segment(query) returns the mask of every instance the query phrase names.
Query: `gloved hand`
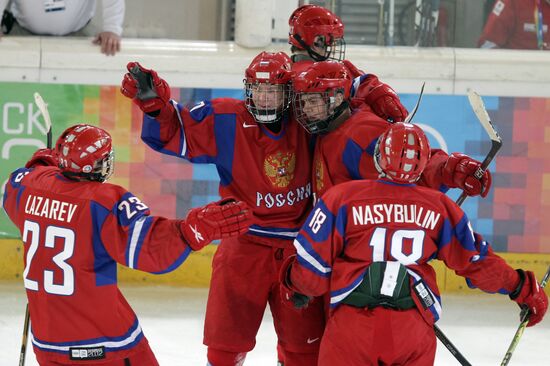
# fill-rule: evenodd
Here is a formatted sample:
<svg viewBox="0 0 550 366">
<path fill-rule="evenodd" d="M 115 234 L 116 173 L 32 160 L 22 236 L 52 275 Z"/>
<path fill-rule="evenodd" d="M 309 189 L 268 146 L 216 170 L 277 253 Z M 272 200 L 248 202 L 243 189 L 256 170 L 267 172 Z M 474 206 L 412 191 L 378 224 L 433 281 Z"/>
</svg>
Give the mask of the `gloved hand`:
<svg viewBox="0 0 550 366">
<path fill-rule="evenodd" d="M 527 326 L 529 327 L 538 323 L 543 319 L 548 307 L 548 298 L 543 289 L 539 285 L 532 271 L 525 271 L 518 269 L 517 271 L 520 278 L 520 282 L 516 289 L 509 295 L 511 299 L 518 303 L 520 307 L 528 309 L 529 313 L 528 317 L 529 321 Z"/>
<path fill-rule="evenodd" d="M 138 62 L 130 62 L 126 65 L 129 72 L 124 75 L 121 87 L 121 93 L 127 97 L 133 99 L 134 103 L 138 105 L 143 112 L 148 113 L 160 110 L 170 101 L 170 88 L 166 81 L 160 78 L 154 70 L 144 68 Z"/>
<path fill-rule="evenodd" d="M 58 166 L 58 160 L 54 150 L 48 148 L 44 148 L 36 151 L 30 159 L 25 165 L 26 168 L 32 168 L 36 166 Z"/>
<path fill-rule="evenodd" d="M 281 269 L 279 273 L 280 291 L 280 295 L 284 305 L 290 308 L 297 309 L 305 309 L 313 298 L 300 293 L 295 291 L 291 288 L 290 281 L 290 271 L 292 266 L 296 259 L 296 255 L 292 255 L 287 257 L 283 263 Z"/>
<path fill-rule="evenodd" d="M 252 222 L 252 212 L 244 202 L 238 202 L 231 198 L 227 198 L 216 202 L 210 203 L 202 207 L 195 208 L 190 210 L 185 220 L 180 221 L 180 230 L 187 244 L 195 251 L 199 250 L 208 244 L 213 240 L 236 236 L 246 233 Z"/>
<path fill-rule="evenodd" d="M 480 162 L 462 153 L 452 153 L 443 166 L 442 171 L 443 184 L 444 184 L 450 188 L 461 188 L 469 196 L 474 196 L 481 195 L 481 197 L 486 197 L 491 188 L 492 180 L 491 173 L 486 169 L 481 179 L 477 179 L 474 175 L 480 166 Z"/>
<path fill-rule="evenodd" d="M 400 122 L 404 121 L 408 114 L 407 109 L 402 105 L 398 96 L 394 90 L 389 85 L 380 82 L 380 83 L 371 89 L 365 99 L 365 103 L 369 105 L 375 114 L 382 118 L 392 122 Z"/>
</svg>

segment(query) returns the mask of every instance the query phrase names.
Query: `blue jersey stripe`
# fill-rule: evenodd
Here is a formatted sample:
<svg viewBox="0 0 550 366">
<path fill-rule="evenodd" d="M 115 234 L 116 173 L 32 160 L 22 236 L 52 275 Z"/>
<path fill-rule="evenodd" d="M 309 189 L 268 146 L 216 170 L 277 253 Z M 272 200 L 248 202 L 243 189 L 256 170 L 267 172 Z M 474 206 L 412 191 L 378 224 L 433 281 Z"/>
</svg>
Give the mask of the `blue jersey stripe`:
<svg viewBox="0 0 550 366">
<path fill-rule="evenodd" d="M 233 175 L 232 173 L 234 157 L 236 132 L 236 114 L 220 114 L 215 116 L 214 134 L 215 134 L 217 150 L 218 153 L 216 157 L 215 162 L 220 178 L 220 186 L 226 186 L 232 183 L 233 179 Z"/>
<path fill-rule="evenodd" d="M 110 212 L 110 211 L 94 201 L 90 201 L 90 207 L 92 222 L 92 244 L 94 256 L 94 269 L 96 286 L 102 286 L 117 284 L 117 269 L 115 260 L 107 252 L 101 239 L 101 230 L 104 223 Z"/>
</svg>

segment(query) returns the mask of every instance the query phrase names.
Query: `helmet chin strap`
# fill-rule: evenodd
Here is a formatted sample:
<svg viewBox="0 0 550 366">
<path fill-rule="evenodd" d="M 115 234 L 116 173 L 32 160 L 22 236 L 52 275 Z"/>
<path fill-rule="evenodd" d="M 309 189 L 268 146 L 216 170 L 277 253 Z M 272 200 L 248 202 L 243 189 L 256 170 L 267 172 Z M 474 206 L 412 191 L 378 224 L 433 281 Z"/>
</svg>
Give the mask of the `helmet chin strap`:
<svg viewBox="0 0 550 366">
<path fill-rule="evenodd" d="M 348 101 L 344 100 L 339 106 L 335 107 L 334 111 L 331 116 L 326 119 L 325 121 L 327 125 L 327 129 L 322 133 L 327 133 L 333 130 L 333 128 L 330 128 L 332 123 L 341 116 L 344 111 L 349 107 L 349 105 Z"/>
<path fill-rule="evenodd" d="M 313 60 L 318 62 L 322 61 L 326 61 L 329 57 L 330 53 L 329 54 L 325 56 L 320 54 L 316 52 L 308 45 L 303 40 L 298 34 L 294 34 L 296 35 L 293 35 L 294 39 L 307 51 L 309 55 Z"/>
</svg>

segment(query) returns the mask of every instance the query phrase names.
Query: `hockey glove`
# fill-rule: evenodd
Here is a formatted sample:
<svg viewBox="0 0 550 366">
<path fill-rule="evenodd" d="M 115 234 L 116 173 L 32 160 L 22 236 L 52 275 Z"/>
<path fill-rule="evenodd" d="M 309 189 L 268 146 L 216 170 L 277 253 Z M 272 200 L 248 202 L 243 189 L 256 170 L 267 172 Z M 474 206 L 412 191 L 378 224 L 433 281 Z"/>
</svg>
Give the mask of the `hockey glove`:
<svg viewBox="0 0 550 366">
<path fill-rule="evenodd" d="M 448 158 L 442 168 L 442 173 L 443 183 L 450 188 L 461 188 L 469 196 L 474 196 L 481 195 L 481 197 L 486 197 L 491 187 L 492 182 L 491 173 L 486 169 L 481 179 L 477 179 L 474 175 L 482 163 L 466 155 L 459 153 L 452 153 Z"/>
<path fill-rule="evenodd" d="M 393 122 L 400 122 L 404 121 L 408 114 L 407 109 L 402 105 L 398 96 L 394 90 L 389 85 L 380 82 L 380 83 L 371 89 L 365 99 L 365 103 L 369 105 L 375 114 L 384 119 Z"/>
<path fill-rule="evenodd" d="M 281 269 L 279 273 L 280 289 L 280 294 L 282 301 L 284 305 L 290 308 L 297 309 L 305 309 L 313 298 L 297 292 L 293 290 L 290 281 L 290 273 L 292 266 L 296 259 L 296 255 L 292 255 L 287 257 L 283 263 Z"/>
<path fill-rule="evenodd" d="M 149 113 L 157 111 L 163 108 L 170 101 L 170 88 L 166 81 L 160 78 L 154 70 L 143 68 L 138 62 L 130 62 L 126 65 L 129 72 L 124 75 L 121 87 L 121 93 L 127 97 L 133 99 L 134 103 L 145 113 Z"/>
<path fill-rule="evenodd" d="M 245 202 L 238 202 L 231 198 L 207 204 L 206 206 L 195 208 L 190 210 L 185 220 L 182 220 L 180 224 L 180 230 L 187 244 L 195 251 L 199 250 L 214 240 L 240 235 L 246 233 L 252 222 L 252 214 Z"/>
<path fill-rule="evenodd" d="M 52 149 L 44 148 L 36 151 L 31 158 L 25 165 L 26 168 L 32 168 L 38 166 L 57 166 L 58 162 L 57 157 L 55 153 Z"/>
<path fill-rule="evenodd" d="M 509 295 L 511 299 L 518 303 L 523 308 L 527 309 L 529 312 L 529 318 L 528 327 L 532 326 L 538 323 L 543 319 L 548 307 L 548 298 L 543 289 L 539 285 L 535 277 L 533 272 L 517 269 L 520 278 L 520 282 L 516 289 Z"/>
</svg>

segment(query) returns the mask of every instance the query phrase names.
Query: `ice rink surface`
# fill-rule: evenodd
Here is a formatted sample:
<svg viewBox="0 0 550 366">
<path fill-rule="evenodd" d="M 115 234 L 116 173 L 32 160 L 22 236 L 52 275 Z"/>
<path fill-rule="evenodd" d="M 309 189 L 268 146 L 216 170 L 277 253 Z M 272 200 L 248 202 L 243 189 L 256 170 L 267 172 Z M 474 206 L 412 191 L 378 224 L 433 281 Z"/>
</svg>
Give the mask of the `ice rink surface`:
<svg viewBox="0 0 550 366">
<path fill-rule="evenodd" d="M 206 349 L 202 342 L 202 333 L 207 293 L 207 289 L 197 289 L 162 287 L 134 287 L 124 286 L 122 290 L 139 317 L 143 329 L 161 365 L 206 365 Z M 519 308 L 505 296 L 480 294 L 466 295 L 447 295 L 443 297 L 443 315 L 438 325 L 469 361 L 473 366 L 499 365 L 516 330 L 519 323 Z M 0 365 L 12 366 L 18 364 L 26 300 L 22 283 L 0 283 Z M 550 366 L 550 316 L 541 323 L 525 331 L 509 365 L 534 366 Z M 276 366 L 276 339 L 270 314 L 267 310 L 258 335 L 256 348 L 248 354 L 245 365 Z M 435 365 L 459 365 L 452 355 L 439 342 Z M 37 365 L 31 347 L 28 348 L 26 366 Z"/>
</svg>

